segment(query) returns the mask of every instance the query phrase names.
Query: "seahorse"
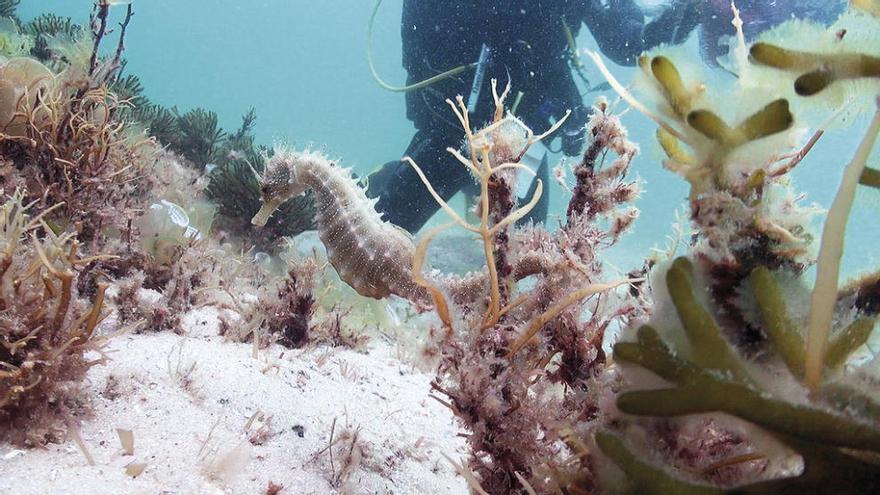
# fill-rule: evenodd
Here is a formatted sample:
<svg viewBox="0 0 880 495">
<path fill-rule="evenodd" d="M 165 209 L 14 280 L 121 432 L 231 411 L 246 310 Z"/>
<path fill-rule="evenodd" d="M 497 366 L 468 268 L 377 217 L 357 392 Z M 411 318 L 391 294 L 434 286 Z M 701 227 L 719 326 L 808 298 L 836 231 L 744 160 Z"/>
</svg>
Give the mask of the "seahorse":
<svg viewBox="0 0 880 495">
<path fill-rule="evenodd" d="M 404 230 L 383 220 L 375 208 L 376 200 L 368 198 L 353 178 L 350 169 L 341 167 L 319 152 L 307 150 L 297 151 L 277 146 L 273 156 L 267 160 L 264 173 L 258 174 L 262 206 L 252 220 L 255 226 L 264 226 L 270 217 L 284 202 L 309 190 L 313 191 L 316 209 L 316 222 L 320 238 L 326 249 L 328 260 L 338 273 L 341 279 L 363 296 L 381 299 L 393 294 L 407 299 L 419 305 L 431 304 L 428 292 L 413 281 L 412 270 L 415 245 L 410 234 Z"/>
</svg>

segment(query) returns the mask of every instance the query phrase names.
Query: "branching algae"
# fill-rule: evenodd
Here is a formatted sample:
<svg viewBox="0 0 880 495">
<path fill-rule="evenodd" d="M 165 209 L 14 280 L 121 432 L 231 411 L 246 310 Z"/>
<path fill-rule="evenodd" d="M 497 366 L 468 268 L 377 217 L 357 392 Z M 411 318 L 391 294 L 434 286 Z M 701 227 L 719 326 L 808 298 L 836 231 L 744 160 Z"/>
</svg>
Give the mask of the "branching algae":
<svg viewBox="0 0 880 495">
<path fill-rule="evenodd" d="M 459 226 L 477 235 L 483 244 L 487 270 L 476 275 L 482 282 L 483 292 L 455 291 L 455 284 L 436 285 L 421 273 L 421 263 L 434 231 L 421 238 L 414 268 L 414 278 L 430 289 L 443 327 L 434 333 L 434 346 L 425 351 L 439 356 L 439 374 L 433 385 L 436 399 L 451 409 L 467 432 L 471 456 L 458 468 L 478 493 L 511 493 L 522 489 L 550 493 L 574 493 L 589 458 L 578 458 L 566 441 L 573 436 L 567 426 L 574 417 L 582 424 L 594 424 L 600 413 L 600 391 L 608 385 L 602 373 L 607 361 L 601 346 L 608 325 L 637 318 L 644 311 L 639 298 L 623 298 L 614 290 L 639 279 L 607 280 L 597 253 L 614 243 L 627 231 L 639 212 L 627 204 L 639 193 L 638 183 L 625 180 L 630 163 L 638 151 L 605 103 L 600 101 L 587 127 L 592 142 L 580 163 L 573 168 L 577 181 L 566 213 L 566 224 L 554 234 L 537 225 L 515 228 L 515 219 L 526 214 L 542 192 L 541 186 L 522 207 L 503 201 L 513 189 L 511 170 L 528 170 L 519 161 L 528 148 L 554 130 L 537 135 L 504 109 L 506 90 L 498 95 L 494 80 L 495 118 L 483 128 L 472 129 L 462 97 L 448 102 L 465 131 L 465 152 L 448 149 L 480 184 L 479 224 L 471 225 L 435 196 Z M 618 157 L 609 164 L 598 158 L 607 152 Z M 518 284 L 526 276 L 534 276 L 533 284 Z"/>
<path fill-rule="evenodd" d="M 76 385 L 84 379 L 88 369 L 104 361 L 101 350 L 107 339 L 95 333 L 96 328 L 104 318 L 103 307 L 106 283 L 99 283 L 90 306 L 86 305 L 77 288 L 79 268 L 101 257 L 85 258 L 80 255 L 80 247 L 72 234 L 56 235 L 45 225 L 44 218 L 51 209 L 35 216 L 30 213 L 31 204 L 23 204 L 24 193 L 16 190 L 0 207 L 0 368 L 0 438 L 21 445 L 40 445 L 63 438 L 67 424 L 72 424 L 83 408 L 77 401 Z M 96 350 L 99 357 L 89 358 L 88 354 Z"/>
</svg>

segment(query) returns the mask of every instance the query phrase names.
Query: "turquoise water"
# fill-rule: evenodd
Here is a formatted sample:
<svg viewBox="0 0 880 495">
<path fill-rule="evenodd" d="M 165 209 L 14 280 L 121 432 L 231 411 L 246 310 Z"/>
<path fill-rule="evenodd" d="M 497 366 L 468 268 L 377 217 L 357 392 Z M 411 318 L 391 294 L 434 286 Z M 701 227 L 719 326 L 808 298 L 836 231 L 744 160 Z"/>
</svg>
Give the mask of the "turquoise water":
<svg viewBox="0 0 880 495">
<path fill-rule="evenodd" d="M 373 4 L 363 0 L 339 0 L 315 2 L 300 0 L 239 1 L 225 0 L 135 0 L 135 15 L 129 28 L 126 51 L 129 72 L 140 76 L 149 99 L 166 106 L 176 105 L 182 110 L 200 106 L 218 113 L 222 128 L 237 128 L 241 115 L 254 106 L 258 116 L 256 131 L 258 142 L 270 143 L 277 139 L 303 144 L 312 142 L 326 145 L 329 153 L 343 156 L 348 164 L 364 171 L 403 153 L 413 126 L 405 119 L 403 97 L 380 89 L 370 77 L 365 56 L 366 26 Z M 403 0 L 388 0 L 377 25 L 374 39 L 378 67 L 389 80 L 403 80 L 406 74 L 400 66 L 399 14 Z M 69 17 L 82 24 L 87 23 L 91 0 L 24 0 L 18 11 L 25 20 L 46 11 Z M 125 11 L 119 7 L 112 12 L 119 18 Z"/>
<path fill-rule="evenodd" d="M 341 157 L 360 174 L 403 154 L 414 130 L 405 116 L 404 96 L 381 89 L 370 76 L 365 49 L 368 18 L 375 3 L 368 0 L 303 1 L 299 0 L 234 1 L 230 0 L 135 0 L 135 13 L 127 41 L 128 71 L 140 77 L 151 100 L 166 106 L 178 106 L 182 111 L 199 105 L 218 113 L 223 128 L 237 128 L 241 115 L 254 106 L 258 116 L 256 131 L 258 142 L 282 141 L 326 146 L 328 154 Z M 687 196 L 687 186 L 682 180 L 659 165 L 661 155 L 653 137 L 655 126 L 632 110 L 623 118 L 632 138 L 643 147 L 634 171 L 646 182 L 635 234 L 627 237 L 611 258 L 624 271 L 639 265 L 651 246 L 662 244 Z M 838 179 L 865 127 L 865 118 L 845 130 L 828 133 L 794 175 L 796 186 L 821 205 L 827 205 L 836 190 Z M 861 227 L 849 229 L 844 271 L 851 274 L 876 265 L 880 230 L 860 226 L 877 226 L 880 199 L 871 191 L 861 193 L 850 224 Z M 402 0 L 385 0 L 375 26 L 374 52 L 378 70 L 389 83 L 402 84 L 406 75 L 400 65 L 401 45 L 399 28 Z M 24 0 L 18 12 L 25 21 L 42 12 L 53 12 L 86 24 L 91 3 L 87 0 Z M 561 213 L 568 198 L 554 182 L 549 190 L 553 212 Z M 595 44 L 586 28 L 578 41 L 581 48 L 595 49 Z M 629 81 L 633 69 L 614 67 L 621 81 Z M 685 45 L 698 57 L 695 35 Z M 587 74 L 595 81 L 601 77 L 591 65 Z"/>
</svg>

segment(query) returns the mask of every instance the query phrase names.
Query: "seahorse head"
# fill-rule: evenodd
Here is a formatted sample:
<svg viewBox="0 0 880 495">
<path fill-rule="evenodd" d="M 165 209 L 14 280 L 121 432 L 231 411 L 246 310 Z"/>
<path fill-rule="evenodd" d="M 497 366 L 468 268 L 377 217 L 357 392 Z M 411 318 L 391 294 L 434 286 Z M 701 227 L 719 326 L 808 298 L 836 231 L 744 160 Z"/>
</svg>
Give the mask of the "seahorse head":
<svg viewBox="0 0 880 495">
<path fill-rule="evenodd" d="M 282 149 L 276 149 L 275 154 L 267 161 L 264 173 L 259 178 L 259 183 L 262 206 L 258 213 L 252 218 L 252 224 L 258 226 L 264 226 L 272 214 L 286 201 L 303 193 L 307 187 L 302 181 L 298 180 L 296 166 L 301 157 L 298 153 Z"/>
</svg>

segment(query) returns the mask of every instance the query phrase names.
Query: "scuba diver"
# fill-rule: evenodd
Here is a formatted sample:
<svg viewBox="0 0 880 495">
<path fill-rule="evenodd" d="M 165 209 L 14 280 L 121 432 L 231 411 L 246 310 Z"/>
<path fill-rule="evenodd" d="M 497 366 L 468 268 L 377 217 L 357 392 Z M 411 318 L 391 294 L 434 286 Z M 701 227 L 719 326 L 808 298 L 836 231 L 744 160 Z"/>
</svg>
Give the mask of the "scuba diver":
<svg viewBox="0 0 880 495">
<path fill-rule="evenodd" d="M 444 100 L 460 94 L 465 96 L 473 123 L 488 122 L 494 110 L 490 91 L 484 90 L 490 78 L 511 82 L 514 94 L 521 92 L 515 114 L 530 128 L 538 130 L 546 128 L 571 109 L 572 113 L 561 129 L 561 152 L 570 157 L 580 152 L 589 110 L 584 104 L 572 70 L 582 75 L 573 44 L 583 23 L 588 27 L 605 55 L 620 65 L 633 65 L 642 52 L 661 43 L 678 43 L 686 39 L 699 22 L 699 0 L 676 1 L 648 24 L 634 0 L 404 0 L 401 27 L 403 46 L 403 65 L 408 74 L 407 84 L 417 88 L 389 88 L 400 90 L 406 89 L 407 118 L 415 124 L 416 132 L 405 153 L 419 165 L 440 196 L 447 200 L 461 189 L 473 183 L 468 171 L 446 153 L 446 148 L 461 143 L 463 132 Z M 399 159 L 386 164 L 368 177 L 367 195 L 379 198 L 377 209 L 389 221 L 411 232 L 418 231 L 439 208 L 412 168 Z M 417 83 L 431 78 L 452 67 L 472 69 L 423 85 Z"/>
<path fill-rule="evenodd" d="M 494 109 L 490 91 L 484 90 L 490 78 L 511 82 L 514 94 L 520 92 L 514 105 L 516 116 L 532 129 L 544 130 L 571 109 L 571 114 L 558 133 L 561 138 L 561 152 L 574 157 L 581 151 L 589 109 L 584 105 L 573 75 L 578 74 L 588 91 L 595 90 L 583 74 L 574 43 L 582 24 L 587 26 L 604 55 L 620 65 L 634 65 L 641 53 L 663 43 L 680 44 L 700 25 L 700 43 L 705 61 L 714 66 L 724 50 L 723 38 L 733 34 L 730 0 L 672 0 L 647 22 L 642 9 L 632 0 L 404 0 L 401 27 L 404 67 L 408 74 L 407 87 L 394 88 L 381 81 L 370 62 L 375 78 L 388 89 L 406 92 L 407 117 L 417 129 L 405 153 L 421 167 L 429 181 L 444 200 L 474 184 L 469 172 L 446 152 L 446 148 L 461 142 L 463 131 L 444 101 L 463 94 L 474 123 L 489 122 Z M 439 208 L 413 169 L 399 159 L 385 164 L 367 178 L 367 196 L 378 198 L 377 209 L 387 220 L 411 232 L 419 230 Z M 842 10 L 844 2 L 823 0 L 738 0 L 749 37 L 795 16 L 831 23 Z M 544 221 L 547 196 L 532 212 L 532 220 Z M 537 174 L 547 183 L 546 153 Z"/>
</svg>

